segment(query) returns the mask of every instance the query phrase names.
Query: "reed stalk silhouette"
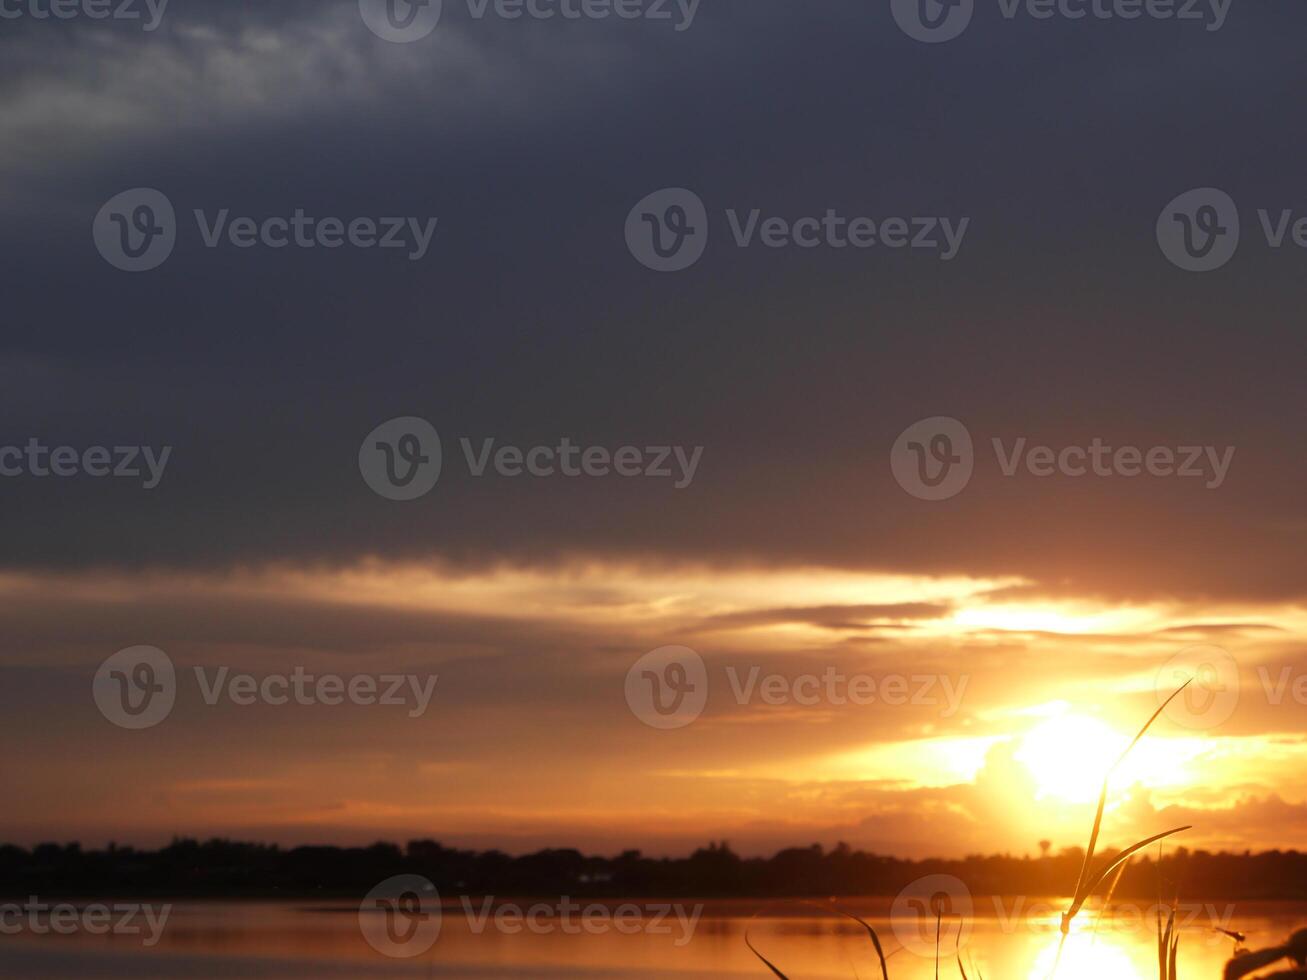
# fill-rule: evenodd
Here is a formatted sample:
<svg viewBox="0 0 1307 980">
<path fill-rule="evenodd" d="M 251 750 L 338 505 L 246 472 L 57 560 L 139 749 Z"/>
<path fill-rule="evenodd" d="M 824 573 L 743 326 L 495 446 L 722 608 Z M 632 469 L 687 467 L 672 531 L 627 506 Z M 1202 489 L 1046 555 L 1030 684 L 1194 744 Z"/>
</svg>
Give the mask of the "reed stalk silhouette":
<svg viewBox="0 0 1307 980">
<path fill-rule="evenodd" d="M 1108 903 L 1128 862 L 1141 850 L 1191 828 L 1183 826 L 1156 834 L 1120 851 L 1096 870 L 1091 871 L 1100 835 L 1112 777 L 1167 707 L 1192 683 L 1192 677 L 1170 695 L 1152 715 L 1105 774 L 1088 844 L 1070 905 L 1061 916 L 1059 945 L 1049 980 L 1055 980 L 1072 924 L 1090 897 L 1115 873 L 1108 895 Z M 1160 980 L 1177 980 L 1177 961 L 1179 937 L 1173 904 L 1164 925 L 1159 901 L 1158 916 L 1158 959 Z M 883 980 L 889 980 L 887 958 L 876 930 L 862 918 L 835 907 L 817 906 L 858 922 L 867 932 L 877 955 Z M 791 979 L 756 949 L 746 929 L 745 943 L 753 954 L 777 977 L 786 980 Z M 937 920 L 935 971 L 938 980 L 940 967 L 939 931 L 941 923 Z M 963 980 L 971 980 L 958 949 L 956 965 Z M 984 980 L 976 970 L 977 980 Z"/>
</svg>

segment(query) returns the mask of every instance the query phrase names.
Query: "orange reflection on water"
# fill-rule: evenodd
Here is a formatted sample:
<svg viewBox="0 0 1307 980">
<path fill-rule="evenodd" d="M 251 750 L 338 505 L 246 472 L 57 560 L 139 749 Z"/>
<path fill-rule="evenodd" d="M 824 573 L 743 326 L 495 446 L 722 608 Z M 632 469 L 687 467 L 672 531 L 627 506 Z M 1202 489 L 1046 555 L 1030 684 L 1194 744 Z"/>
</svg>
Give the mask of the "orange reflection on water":
<svg viewBox="0 0 1307 980">
<path fill-rule="evenodd" d="M 605 980 L 705 980 L 723 977 L 766 977 L 771 975 L 743 943 L 746 929 L 759 950 L 789 975 L 807 980 L 851 980 L 881 975 L 865 930 L 848 921 L 795 902 L 707 902 L 688 939 L 674 922 L 666 931 L 566 933 L 561 930 L 502 932 L 468 917 L 458 902 L 446 902 L 440 937 L 430 951 L 409 961 L 388 959 L 368 946 L 361 935 L 356 905 L 344 902 L 186 902 L 176 905 L 158 947 L 147 948 L 127 936 L 0 936 L 0 975 L 7 977 L 83 975 L 93 966 L 97 976 L 131 978 L 145 975 L 195 978 L 238 974 L 254 963 L 265 963 L 268 975 L 308 978 L 344 971 L 351 977 L 413 975 L 455 980 L 598 978 Z M 969 974 L 1001 979 L 1052 980 L 1072 980 L 1153 980 L 1157 976 L 1156 925 L 1149 915 L 1114 913 L 1096 925 L 1097 913 L 1087 909 L 1058 961 L 1057 917 L 1043 914 L 1053 903 L 979 900 L 963 954 Z M 845 900 L 840 905 L 867 918 L 884 938 L 892 980 L 931 980 L 937 973 L 933 958 L 900 949 L 889 916 L 890 899 Z M 1290 903 L 1249 903 L 1236 906 L 1229 925 L 1248 934 L 1250 946 L 1272 945 L 1307 921 L 1307 906 Z M 1183 930 L 1179 956 L 1180 974 L 1187 980 L 1218 980 L 1233 945 L 1197 918 Z M 942 963 L 939 976 L 958 977 L 955 962 Z M 699 903 L 691 900 L 676 903 L 690 910 Z"/>
</svg>

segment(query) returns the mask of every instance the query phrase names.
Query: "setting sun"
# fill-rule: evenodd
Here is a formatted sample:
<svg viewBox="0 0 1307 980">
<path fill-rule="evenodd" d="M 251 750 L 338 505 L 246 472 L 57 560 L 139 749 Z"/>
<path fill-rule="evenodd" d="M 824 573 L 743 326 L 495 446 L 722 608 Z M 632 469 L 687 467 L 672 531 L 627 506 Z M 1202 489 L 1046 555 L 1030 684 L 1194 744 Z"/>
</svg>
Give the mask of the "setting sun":
<svg viewBox="0 0 1307 980">
<path fill-rule="evenodd" d="M 1077 804 L 1089 804 L 1098 798 L 1105 775 L 1112 774 L 1112 786 L 1119 791 L 1139 784 L 1153 790 L 1191 788 L 1195 777 L 1190 766 L 1200 757 L 1206 757 L 1209 772 L 1216 763 L 1208 745 L 1188 732 L 1181 734 L 1165 732 L 1165 720 L 1129 751 L 1131 736 L 1099 718 L 1067 709 L 1038 723 L 1021 738 L 1013 755 L 1033 779 L 1038 798 Z M 1230 763 L 1235 753 L 1249 749 L 1231 744 L 1224 749 Z"/>
<path fill-rule="evenodd" d="M 1040 953 L 1029 975 L 1030 980 L 1045 980 L 1054 975 L 1060 980 L 1102 980 L 1109 977 L 1115 980 L 1128 980 L 1148 976 L 1147 969 L 1151 968 L 1156 974 L 1156 965 L 1147 960 L 1136 962 L 1127 949 L 1117 945 L 1095 942 L 1093 936 L 1075 936 L 1062 948 L 1056 940 L 1050 940 Z"/>
<path fill-rule="evenodd" d="M 1101 790 L 1103 779 L 1128 745 L 1128 739 L 1104 722 L 1094 718 L 1073 714 L 1065 714 L 1043 722 L 1026 734 L 1016 754 L 1035 780 L 1040 797 L 1056 796 L 1068 802 L 1082 803 L 1094 800 Z"/>
</svg>

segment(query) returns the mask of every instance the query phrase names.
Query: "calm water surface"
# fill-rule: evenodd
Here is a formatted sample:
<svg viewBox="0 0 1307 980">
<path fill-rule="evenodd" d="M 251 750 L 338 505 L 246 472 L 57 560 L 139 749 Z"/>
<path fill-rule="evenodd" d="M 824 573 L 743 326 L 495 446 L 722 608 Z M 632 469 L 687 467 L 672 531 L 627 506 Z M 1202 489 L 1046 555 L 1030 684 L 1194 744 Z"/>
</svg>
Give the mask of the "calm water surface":
<svg viewBox="0 0 1307 980">
<path fill-rule="evenodd" d="M 707 903 L 687 943 L 684 929 L 672 918 L 665 934 L 498 933 L 492 925 L 479 933 L 458 904 L 446 908 L 439 940 L 427 954 L 414 960 L 391 960 L 372 949 L 362 938 L 355 907 L 342 903 L 176 903 L 159 945 L 147 949 L 134 937 L 0 935 L 0 975 L 7 978 L 430 977 L 445 980 L 493 980 L 497 978 L 580 978 L 705 980 L 721 977 L 770 977 L 743 943 L 746 928 L 759 949 L 796 980 L 851 980 L 879 975 L 867 937 L 856 925 L 821 915 L 796 903 L 737 903 Z M 966 942 L 966 954 L 990 980 L 1048 980 L 1059 943 L 1054 916 L 1007 899 L 997 906 L 977 899 L 977 914 Z M 1094 936 L 1087 930 L 1071 938 L 1057 973 L 1058 980 L 1143 980 L 1157 977 L 1156 927 L 1137 910 L 1126 909 L 1105 917 Z M 1307 922 L 1307 905 L 1283 903 L 1234 903 L 1230 927 L 1247 934 L 1250 945 L 1271 945 Z M 1206 913 L 1185 930 L 1180 953 L 1181 978 L 1218 980 L 1233 943 L 1208 929 Z M 889 958 L 892 980 L 925 980 L 936 975 L 933 961 L 903 949 Z M 890 949 L 898 946 L 888 919 L 888 900 L 845 903 L 877 925 Z M 957 978 L 954 967 L 940 971 L 942 976 Z"/>
</svg>

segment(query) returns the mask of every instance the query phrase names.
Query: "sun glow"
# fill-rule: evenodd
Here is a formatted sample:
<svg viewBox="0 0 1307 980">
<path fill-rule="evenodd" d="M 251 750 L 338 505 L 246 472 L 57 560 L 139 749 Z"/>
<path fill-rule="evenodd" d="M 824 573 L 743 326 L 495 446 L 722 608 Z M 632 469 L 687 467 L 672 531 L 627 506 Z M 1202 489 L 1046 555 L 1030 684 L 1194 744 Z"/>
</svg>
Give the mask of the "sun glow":
<svg viewBox="0 0 1307 980">
<path fill-rule="evenodd" d="M 1204 743 L 1199 739 L 1158 737 L 1151 733 L 1140 741 L 1122 761 L 1122 755 L 1130 745 L 1130 736 L 1097 717 L 1066 711 L 1037 724 L 1023 736 L 1015 755 L 1034 779 L 1039 799 L 1055 798 L 1068 803 L 1084 804 L 1097 800 L 1104 778 L 1111 772 L 1114 791 L 1141 784 L 1152 789 L 1183 787 L 1193 778 L 1187 765 L 1204 752 Z"/>
<path fill-rule="evenodd" d="M 1128 740 L 1104 722 L 1094 718 L 1073 714 L 1065 714 L 1044 721 L 1027 733 L 1016 753 L 1016 758 L 1025 765 L 1035 780 L 1040 797 L 1055 796 L 1069 802 L 1083 803 L 1093 800 L 1098 796 L 1105 776 L 1128 745 Z"/>
<path fill-rule="evenodd" d="M 1059 957 L 1059 941 L 1051 941 L 1041 952 L 1029 976 L 1031 980 L 1045 980 L 1054 975 L 1060 980 L 1133 980 L 1158 973 L 1156 962 L 1149 963 L 1153 973 L 1147 974 L 1125 949 L 1105 941 L 1095 943 L 1093 935 L 1075 935 L 1070 938 Z M 1148 950 L 1141 943 L 1138 948 Z"/>
<path fill-rule="evenodd" d="M 952 625 L 965 630 L 997 630 L 1011 632 L 1053 633 L 1074 635 L 1129 630 L 1153 621 L 1156 614 L 1146 608 L 1130 609 L 1104 609 L 1076 604 L 1026 606 L 1006 604 L 984 604 L 960 608 L 953 614 Z"/>
<path fill-rule="evenodd" d="M 1141 784 L 1153 788 L 1181 786 L 1187 778 L 1184 764 L 1202 749 L 1190 740 L 1146 737 L 1121 761 L 1131 738 L 1101 719 L 1069 711 L 1043 721 L 1026 733 L 1016 752 L 1016 759 L 1026 767 L 1035 782 L 1039 798 L 1055 797 L 1069 803 L 1088 803 L 1097 799 L 1105 777 L 1111 772 L 1113 785 L 1118 788 Z"/>
</svg>

